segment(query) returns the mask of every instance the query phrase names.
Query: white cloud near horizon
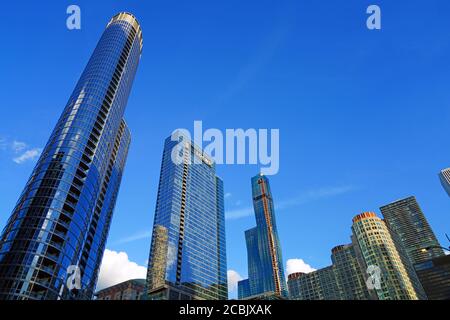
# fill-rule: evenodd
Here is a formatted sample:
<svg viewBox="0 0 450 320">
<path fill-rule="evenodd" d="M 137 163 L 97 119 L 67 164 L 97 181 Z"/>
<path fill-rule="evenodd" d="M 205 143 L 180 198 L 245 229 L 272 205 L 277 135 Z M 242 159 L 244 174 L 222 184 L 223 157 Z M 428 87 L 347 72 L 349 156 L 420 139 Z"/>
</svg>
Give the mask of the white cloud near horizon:
<svg viewBox="0 0 450 320">
<path fill-rule="evenodd" d="M 237 271 L 233 270 L 228 270 L 227 272 L 228 286 L 228 290 L 229 294 L 236 294 L 239 280 L 240 281 L 244 279 L 242 277 Z"/>
<path fill-rule="evenodd" d="M 348 186 L 331 187 L 309 190 L 300 194 L 289 199 L 285 199 L 275 203 L 275 210 L 282 210 L 297 206 L 313 201 L 330 197 L 336 196 L 347 193 L 355 189 L 355 186 L 346 185 Z M 254 211 L 252 207 L 244 207 L 246 208 L 241 208 L 227 211 L 225 215 L 227 219 L 237 219 L 253 215 Z"/>
<path fill-rule="evenodd" d="M 292 259 L 288 259 L 286 263 L 286 272 L 287 276 L 293 273 L 300 272 L 305 273 L 309 273 L 317 270 L 318 269 L 313 268 L 302 259 L 296 258 Z"/>
<path fill-rule="evenodd" d="M 129 260 L 129 258 L 126 252 L 117 252 L 112 250 L 106 249 L 104 253 L 100 269 L 96 290 L 101 290 L 128 280 L 135 279 L 146 279 L 147 268 Z"/>
</svg>

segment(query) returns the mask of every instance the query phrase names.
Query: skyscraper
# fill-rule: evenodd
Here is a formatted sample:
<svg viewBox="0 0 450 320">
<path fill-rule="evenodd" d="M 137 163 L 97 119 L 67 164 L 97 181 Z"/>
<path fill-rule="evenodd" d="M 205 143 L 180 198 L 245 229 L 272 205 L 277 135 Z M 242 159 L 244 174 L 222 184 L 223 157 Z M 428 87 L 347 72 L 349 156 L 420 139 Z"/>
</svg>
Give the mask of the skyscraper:
<svg viewBox="0 0 450 320">
<path fill-rule="evenodd" d="M 108 24 L 77 84 L 32 173 L 0 238 L 0 299 L 90 299 L 93 294 L 126 159 L 130 140 L 130 133 L 123 116 L 142 50 L 142 32 L 137 20 L 130 13 L 120 13 L 112 18 Z M 75 282 L 73 287 L 65 285 L 74 274 L 81 274 L 80 286 Z M 80 271 L 73 274 L 68 273 L 68 269 Z"/>
<path fill-rule="evenodd" d="M 374 272 L 373 276 L 375 281 L 377 276 L 380 282 L 374 281 L 373 289 L 376 293 L 379 300 L 415 300 L 420 298 L 420 293 L 416 291 L 413 283 L 410 278 L 408 271 L 404 264 L 384 221 L 378 217 L 372 212 L 365 212 L 354 217 L 352 228 L 355 241 L 362 256 L 364 263 L 364 267 L 373 267 Z"/>
<path fill-rule="evenodd" d="M 439 173 L 439 177 L 442 185 L 449 196 L 450 196 L 450 168 L 448 168 L 441 170 L 441 172 Z"/>
<path fill-rule="evenodd" d="M 251 179 L 253 203 L 256 220 L 256 227 L 250 229 L 245 232 L 248 258 L 248 282 L 245 280 L 238 282 L 238 293 L 244 294 L 245 293 L 250 294 L 245 296 L 239 296 L 239 299 L 246 299 L 254 296 L 272 294 L 279 297 L 287 297 L 287 290 L 284 273 L 282 255 L 275 217 L 274 204 L 268 178 L 262 175 L 257 175 Z"/>
<path fill-rule="evenodd" d="M 149 299 L 185 300 L 190 299 L 223 300 L 227 299 L 227 280 L 223 183 L 216 175 L 214 161 L 179 130 L 165 140 L 156 206 L 147 280 L 147 291 Z M 180 156 L 181 162 L 175 160 L 176 156 Z"/>
<path fill-rule="evenodd" d="M 440 245 L 435 235 L 427 221 L 414 196 L 396 201 L 380 208 L 386 223 L 394 239 L 405 253 L 412 265 L 423 262 L 431 258 L 442 256 L 444 255 L 443 250 L 439 247 Z M 430 247 L 432 247 L 428 250 L 423 250 Z"/>
</svg>

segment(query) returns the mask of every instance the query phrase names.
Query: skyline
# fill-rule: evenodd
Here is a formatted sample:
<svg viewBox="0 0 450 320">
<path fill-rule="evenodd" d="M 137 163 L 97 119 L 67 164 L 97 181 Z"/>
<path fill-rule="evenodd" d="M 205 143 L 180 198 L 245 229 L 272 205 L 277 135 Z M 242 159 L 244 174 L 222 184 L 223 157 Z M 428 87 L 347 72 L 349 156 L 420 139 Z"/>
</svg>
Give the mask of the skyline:
<svg viewBox="0 0 450 320">
<path fill-rule="evenodd" d="M 147 39 L 137 77 L 127 112 L 127 118 L 133 139 L 107 248 L 117 252 L 127 252 L 130 260 L 144 267 L 147 258 L 156 197 L 157 179 L 163 139 L 177 127 L 192 127 L 193 120 L 203 119 L 208 127 L 279 128 L 281 141 L 280 173 L 271 180 L 278 214 L 279 233 L 285 260 L 299 258 L 315 268 L 327 266 L 331 247 L 348 242 L 348 223 L 356 213 L 378 208 L 399 198 L 415 195 L 440 242 L 444 244 L 450 204 L 436 174 L 448 165 L 449 152 L 440 146 L 445 142 L 449 117 L 445 75 L 450 71 L 443 60 L 447 50 L 442 39 L 447 21 L 432 22 L 430 12 L 436 13 L 431 4 L 424 8 L 413 4 L 409 8 L 413 20 L 421 9 L 421 16 L 430 28 L 425 32 L 418 26 L 411 26 L 410 37 L 402 40 L 404 21 L 393 21 L 392 16 L 400 17 L 406 15 L 398 4 L 380 4 L 387 11 L 385 23 L 388 27 L 379 34 L 370 33 L 358 24 L 362 13 L 349 5 L 332 7 L 349 20 L 334 32 L 328 31 L 330 15 L 323 4 L 293 5 L 295 15 L 286 14 L 285 8 L 271 14 L 267 6 L 251 19 L 259 28 L 242 29 L 240 37 L 227 21 L 219 20 L 214 25 L 223 42 L 236 50 L 235 54 L 220 55 L 224 44 L 213 39 L 211 33 L 201 27 L 220 15 L 204 18 L 201 10 L 187 21 L 180 12 L 172 12 L 174 19 L 187 26 L 186 30 L 172 28 L 154 15 L 171 11 L 162 3 L 150 11 L 148 6 L 129 3 L 110 7 L 79 1 L 84 19 L 80 32 L 64 29 L 64 6 L 44 5 L 42 26 L 33 30 L 18 23 L 27 20 L 34 11 L 24 12 L 19 21 L 5 17 L 14 30 L 11 35 L 3 34 L 12 43 L 11 52 L 3 52 L 3 61 L 10 61 L 13 54 L 23 58 L 23 66 L 4 63 L 5 72 L 0 79 L 7 93 L 4 104 L 11 106 L 1 121 L 2 137 L 19 149 L 21 141 L 31 147 L 17 153 L 7 146 L 0 156 L 1 227 L 3 227 L 35 163 L 27 162 L 15 163 L 11 158 L 19 159 L 23 152 L 42 148 L 50 133 L 48 128 L 36 128 L 35 122 L 54 124 L 106 21 L 122 8 L 135 13 L 142 24 Z M 240 262 L 240 255 L 245 252 L 244 231 L 252 226 L 251 195 L 246 179 L 258 172 L 258 167 L 218 166 L 218 174 L 225 182 L 227 221 L 228 267 L 246 277 L 246 263 Z M 244 85 L 218 106 L 242 113 L 241 119 L 208 111 L 215 96 L 234 79 L 234 73 L 223 70 L 228 68 L 238 74 L 258 71 Z M 302 36 L 311 31 L 304 41 L 319 52 L 318 57 L 312 57 L 309 50 L 298 56 L 291 54 L 300 48 L 295 32 Z M 345 64 L 356 58 L 351 70 L 331 64 L 326 50 L 332 50 L 337 59 Z M 280 18 L 293 16 L 296 22 L 281 30 L 282 45 L 278 44 Z M 281 102 L 284 113 L 267 115 L 258 114 L 257 109 L 276 107 Z M 24 51 L 37 52 L 40 64 L 25 58 Z M 341 93 L 352 88 L 353 108 L 344 108 L 351 100 Z M 44 43 L 54 50 L 48 57 L 37 43 Z M 20 6 L 7 3 L 5 11 L 20 11 Z M 319 33 L 326 39 L 321 46 L 312 38 Z M 243 23 L 244 16 L 225 10 L 222 4 L 221 8 Z M 212 83 L 209 69 L 222 72 Z M 258 92 L 266 87 L 267 80 L 275 94 Z M 352 56 L 347 49 L 358 49 L 354 39 L 363 51 Z M 57 88 L 51 97 L 45 91 L 51 84 Z M 250 33 L 258 35 L 247 45 L 243 44 Z M 366 91 L 373 86 L 379 87 L 378 96 Z M 23 36 L 29 43 L 20 43 L 11 36 Z M 148 131 L 147 121 L 156 118 L 155 126 Z M 38 82 L 36 75 L 48 73 L 48 78 Z M 28 91 L 34 99 L 21 95 L 22 87 Z M 386 76 L 394 77 L 385 84 L 377 83 Z M 388 89 L 395 83 L 400 92 L 394 93 Z M 391 63 L 383 64 L 375 59 L 381 56 Z M 248 5 L 234 3 L 248 13 Z M 295 88 L 288 84 L 290 80 L 302 84 Z M 412 35 L 425 44 L 417 47 Z M 200 48 L 207 49 L 212 58 L 208 59 Z M 252 61 L 264 60 L 261 66 L 253 66 Z M 362 101 L 368 107 L 363 110 L 356 108 Z M 297 222 L 298 230 L 291 229 L 292 221 Z M 326 235 L 314 233 L 310 230 L 323 230 Z M 332 40 L 337 33 L 342 44 Z M 431 113 L 427 108 L 434 103 L 436 108 Z M 375 80 L 366 79 L 367 74 L 374 74 Z M 417 59 L 424 64 L 419 66 L 413 64 Z M 318 95 L 318 88 L 325 91 L 323 96 Z M 323 25 L 312 22 L 315 16 Z M 412 56 L 402 61 L 407 51 Z M 282 61 L 291 58 L 289 67 Z M 418 70 L 425 79 L 417 79 Z M 214 6 L 204 4 L 204 11 Z M 299 104 L 304 109 L 292 111 Z M 311 13 L 311 18 L 304 17 L 305 12 Z M 154 42 L 164 47 L 151 47 Z M 185 82 L 195 87 L 186 89 Z M 210 40 L 209 46 L 200 40 Z M 59 45 L 52 44 L 54 36 Z M 305 63 L 315 66 L 309 70 Z M 395 71 L 405 78 L 394 76 Z M 177 112 L 165 113 L 170 108 Z M 288 123 L 298 118 L 299 123 Z M 406 70 L 415 66 L 414 72 Z M 417 152 L 404 151 L 411 148 Z"/>
</svg>

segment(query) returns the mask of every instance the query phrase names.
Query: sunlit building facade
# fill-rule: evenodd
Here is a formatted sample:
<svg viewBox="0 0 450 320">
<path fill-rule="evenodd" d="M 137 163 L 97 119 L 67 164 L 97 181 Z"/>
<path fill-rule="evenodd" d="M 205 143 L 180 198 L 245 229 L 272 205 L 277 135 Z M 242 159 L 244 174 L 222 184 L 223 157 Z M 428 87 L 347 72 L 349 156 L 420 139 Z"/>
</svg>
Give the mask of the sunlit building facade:
<svg viewBox="0 0 450 320">
<path fill-rule="evenodd" d="M 257 175 L 251 179 L 253 203 L 256 220 L 256 227 L 248 230 L 245 233 L 247 248 L 248 272 L 248 282 L 245 280 L 238 283 L 238 293 L 245 293 L 250 296 L 239 295 L 239 299 L 245 299 L 268 293 L 272 296 L 278 296 L 284 298 L 288 295 L 284 272 L 281 248 L 277 228 L 273 200 L 268 178 L 262 175 Z"/>
<path fill-rule="evenodd" d="M 223 182 L 216 175 L 214 161 L 180 131 L 178 131 L 165 140 L 156 206 L 147 280 L 147 298 L 153 300 L 226 300 L 228 296 L 227 279 Z"/>
<path fill-rule="evenodd" d="M 366 284 L 366 274 L 364 269 L 364 265 L 359 258 L 357 252 L 357 248 L 353 243 L 351 244 L 341 245 L 337 246 L 332 249 L 332 260 L 336 282 L 339 289 L 339 295 L 341 300 L 366 300 L 377 299 L 374 295 L 370 293 Z"/>
<path fill-rule="evenodd" d="M 420 298 L 420 294 L 416 290 L 407 269 L 404 264 L 384 221 L 372 212 L 364 212 L 354 217 L 352 228 L 356 243 L 364 261 L 365 267 L 373 267 L 373 270 L 379 270 L 379 272 L 373 272 L 371 275 L 376 277 L 379 276 L 379 281 L 374 281 L 373 285 L 370 289 L 375 291 L 379 300 L 416 300 Z"/>
<path fill-rule="evenodd" d="M 332 265 L 309 273 L 293 273 L 288 276 L 288 286 L 290 299 L 297 300 L 367 300 L 376 299 L 376 296 L 370 293 L 367 287 L 363 268 L 364 265 L 359 258 L 357 253 L 357 249 L 354 244 L 338 245 L 332 249 Z"/>
<path fill-rule="evenodd" d="M 138 21 L 129 13 L 120 13 L 112 18 L 108 24 L 77 84 L 32 173 L 0 238 L 0 299 L 16 300 L 31 299 L 92 299 L 117 196 L 130 142 L 130 133 L 123 116 L 140 58 L 142 47 L 142 34 Z M 81 277 L 80 285 L 66 285 L 70 277 L 69 266 L 75 268 Z"/>
<path fill-rule="evenodd" d="M 288 284 L 290 299 L 295 300 L 341 300 L 341 296 L 336 279 L 335 270 L 332 265 L 309 273 L 293 273 L 288 276 Z"/>
</svg>

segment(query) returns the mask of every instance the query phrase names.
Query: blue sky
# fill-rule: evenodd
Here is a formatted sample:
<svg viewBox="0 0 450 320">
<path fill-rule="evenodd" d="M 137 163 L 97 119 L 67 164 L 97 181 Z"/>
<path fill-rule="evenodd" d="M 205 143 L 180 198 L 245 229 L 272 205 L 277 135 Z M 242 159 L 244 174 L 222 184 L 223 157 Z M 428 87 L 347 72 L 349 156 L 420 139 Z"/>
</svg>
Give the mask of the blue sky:
<svg viewBox="0 0 450 320">
<path fill-rule="evenodd" d="M 362 211 L 378 211 L 380 206 L 403 197 L 415 195 L 442 244 L 447 244 L 444 233 L 449 232 L 450 200 L 440 185 L 437 175 L 439 170 L 450 166 L 450 149 L 448 145 L 450 114 L 449 1 L 311 1 L 160 1 L 103 1 L 13 2 L 3 3 L 0 15 L 5 27 L 0 30 L 3 45 L 0 54 L 1 117 L 0 122 L 0 226 L 4 226 L 34 166 L 33 156 L 44 146 L 108 20 L 118 11 L 131 11 L 143 26 L 144 50 L 126 112 L 126 118 L 132 133 L 132 143 L 107 245 L 109 250 L 126 252 L 129 260 L 145 267 L 148 255 L 163 141 L 176 127 L 193 130 L 193 120 L 202 120 L 204 128 L 278 128 L 280 132 L 280 172 L 269 180 L 277 207 L 277 221 L 285 260 L 299 258 L 316 269 L 330 264 L 330 251 L 333 246 L 349 242 L 351 218 Z M 258 166 L 223 165 L 217 169 L 225 184 L 227 223 L 228 268 L 245 277 L 247 273 L 244 231 L 255 224 L 251 206 L 250 178 L 258 172 Z M 370 31 L 365 27 L 366 7 L 377 3 L 382 9 L 382 31 Z M 69 31 L 66 27 L 66 7 L 74 3 L 81 7 L 81 30 Z"/>
</svg>

